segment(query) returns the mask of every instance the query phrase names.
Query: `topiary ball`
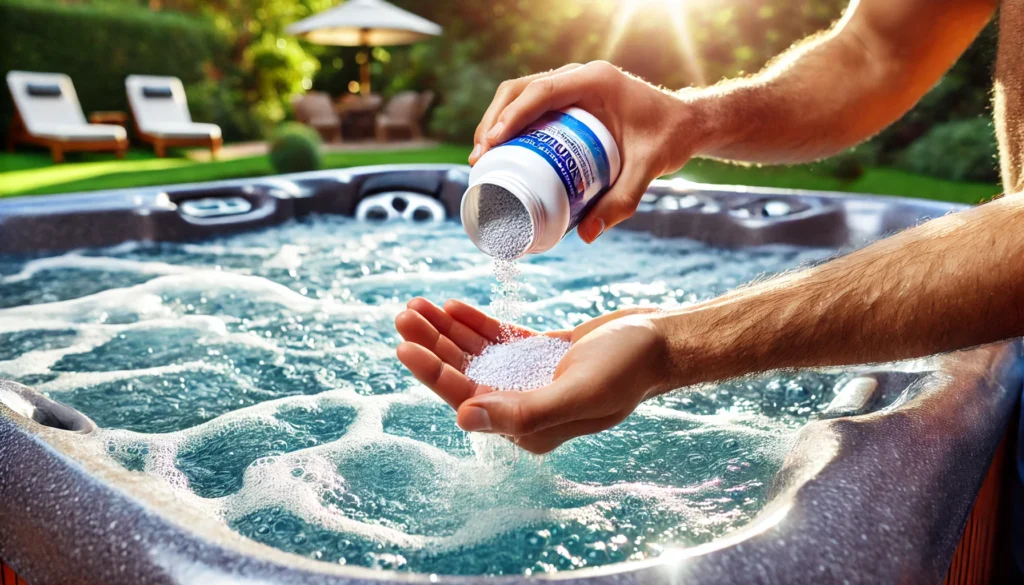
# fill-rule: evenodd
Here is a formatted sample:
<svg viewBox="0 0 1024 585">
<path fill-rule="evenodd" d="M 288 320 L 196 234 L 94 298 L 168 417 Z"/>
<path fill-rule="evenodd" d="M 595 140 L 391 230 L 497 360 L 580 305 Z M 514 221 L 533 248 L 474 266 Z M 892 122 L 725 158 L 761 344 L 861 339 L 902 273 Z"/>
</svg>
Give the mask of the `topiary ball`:
<svg viewBox="0 0 1024 585">
<path fill-rule="evenodd" d="M 284 123 L 275 131 L 271 139 L 269 158 L 272 166 L 277 173 L 291 173 L 311 171 L 320 169 L 322 164 L 320 148 L 321 142 L 320 135 L 313 129 L 300 123 Z"/>
</svg>

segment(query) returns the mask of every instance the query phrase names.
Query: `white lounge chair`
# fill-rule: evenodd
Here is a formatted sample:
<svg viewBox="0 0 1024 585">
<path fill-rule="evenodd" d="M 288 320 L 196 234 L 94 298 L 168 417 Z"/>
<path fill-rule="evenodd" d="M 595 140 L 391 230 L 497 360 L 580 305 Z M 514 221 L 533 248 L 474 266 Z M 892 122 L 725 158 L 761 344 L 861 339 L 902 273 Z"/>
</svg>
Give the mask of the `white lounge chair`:
<svg viewBox="0 0 1024 585">
<path fill-rule="evenodd" d="M 188 107 L 182 82 L 176 77 L 129 75 L 125 82 L 129 102 L 139 137 L 144 141 L 153 144 L 157 157 L 164 157 L 168 146 L 208 146 L 211 150 L 211 154 L 215 158 L 222 144 L 221 129 L 215 124 L 193 122 Z"/>
<path fill-rule="evenodd" d="M 127 132 L 119 125 L 89 124 L 83 112 L 70 77 L 64 74 L 9 71 L 5 77 L 15 105 L 15 114 L 8 133 L 8 150 L 13 151 L 15 144 L 19 142 L 41 145 L 50 149 L 54 162 L 63 162 L 65 151 L 112 151 L 121 159 L 128 147 Z"/>
</svg>

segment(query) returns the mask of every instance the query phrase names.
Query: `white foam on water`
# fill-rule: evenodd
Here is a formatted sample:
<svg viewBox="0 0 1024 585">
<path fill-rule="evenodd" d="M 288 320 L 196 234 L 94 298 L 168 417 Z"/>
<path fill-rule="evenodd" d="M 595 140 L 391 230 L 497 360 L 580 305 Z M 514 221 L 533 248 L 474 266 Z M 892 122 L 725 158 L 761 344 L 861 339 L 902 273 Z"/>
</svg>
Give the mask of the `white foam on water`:
<svg viewBox="0 0 1024 585">
<path fill-rule="evenodd" d="M 97 256 L 84 256 L 71 253 L 64 255 L 31 260 L 25 263 L 21 271 L 15 274 L 0 277 L 0 284 L 11 284 L 20 282 L 30 279 L 40 272 L 50 270 L 67 269 L 90 270 L 109 272 L 126 272 L 143 275 L 155 275 L 188 274 L 196 272 L 195 268 L 158 262 L 151 262 L 128 259 Z"/>
<path fill-rule="evenodd" d="M 25 353 L 10 360 L 0 361 L 0 373 L 22 376 L 50 374 L 52 366 L 68 355 L 89 352 L 112 339 L 115 334 L 113 331 L 88 330 L 78 332 L 73 344 L 67 347 L 48 350 L 37 350 Z M 26 323 L 22 330 L 38 330 L 38 328 Z"/>
<path fill-rule="evenodd" d="M 250 300 L 271 303 L 299 313 L 323 312 L 328 314 L 367 317 L 393 316 L 401 310 L 401 306 L 353 304 L 309 298 L 285 286 L 262 277 L 219 271 L 205 271 L 199 274 L 193 273 L 162 276 L 131 287 L 107 290 L 80 298 L 4 309 L 0 309 L 0 319 L 40 317 L 46 319 L 60 318 L 70 323 L 99 320 L 111 310 L 134 313 L 138 318 L 171 318 L 174 312 L 163 303 L 162 296 L 195 290 L 197 282 L 208 297 L 229 295 L 242 296 Z"/>
<path fill-rule="evenodd" d="M 277 398 L 234 409 L 200 424 L 161 434 L 102 428 L 89 439 L 97 451 L 142 469 L 134 489 L 149 490 L 156 481 L 173 495 L 174 505 L 190 507 L 228 524 L 274 509 L 287 511 L 303 522 L 338 533 L 409 550 L 443 554 L 493 542 L 505 535 L 561 523 L 585 526 L 583 533 L 618 530 L 619 506 L 636 505 L 680 519 L 682 529 L 718 533 L 742 523 L 744 510 L 720 506 L 725 489 L 748 489 L 720 478 L 697 476 L 668 485 L 624 474 L 624 482 L 573 481 L 555 471 L 566 459 L 529 457 L 501 436 L 460 433 L 451 421 L 429 418 L 443 406 L 437 397 L 419 384 L 398 393 L 382 385 L 409 376 L 379 368 L 347 378 L 331 379 L 326 392 Z M 293 226 L 216 242 L 168 245 L 173 251 L 168 262 L 118 257 L 141 250 L 154 259 L 150 244 L 125 244 L 88 257 L 79 252 L 27 262 L 0 283 L 24 282 L 44 271 L 81 270 L 152 277 L 145 282 L 62 301 L 0 309 L 0 333 L 71 331 L 64 348 L 30 350 L 0 363 L 0 373 L 14 377 L 40 375 L 56 377 L 35 387 L 60 397 L 81 388 L 144 377 L 171 378 L 208 374 L 228 380 L 223 392 L 273 397 L 255 378 L 223 362 L 196 358 L 209 349 L 250 348 L 253 360 L 284 368 L 301 361 L 327 366 L 346 359 L 362 365 L 394 363 L 394 335 L 381 330 L 403 306 L 386 298 L 367 301 L 379 286 L 428 295 L 433 286 L 459 282 L 486 292 L 489 267 L 455 227 L 435 256 L 444 255 L 443 262 L 418 262 L 437 241 L 431 236 L 447 229 L 396 226 L 393 231 L 368 232 L 355 223 Z M 694 243 L 662 243 L 684 259 L 666 263 L 664 255 L 643 256 L 627 268 L 608 265 L 597 248 L 579 246 L 565 263 L 505 265 L 508 288 L 501 294 L 515 302 L 522 295 L 520 272 L 550 285 L 540 300 L 509 307 L 508 321 L 517 321 L 522 313 L 543 314 L 562 328 L 601 310 L 659 301 L 671 304 L 688 297 L 678 287 L 698 288 L 720 277 L 706 266 L 722 265 L 723 278 L 748 278 L 739 260 L 730 265 L 726 253 L 708 253 Z M 728 435 L 759 446 L 748 455 L 758 461 L 790 431 L 771 417 L 741 412 L 703 415 L 645 403 L 631 420 L 675 424 L 675 438 L 695 444 Z M 183 455 L 243 435 L 250 429 L 289 437 L 288 451 L 259 455 L 241 471 L 233 492 L 218 498 L 199 497 L 182 462 Z M 165 353 L 184 362 L 137 368 L 119 366 L 114 355 L 103 372 L 53 371 L 54 365 L 71 354 L 83 358 L 122 335 L 139 334 L 172 345 L 184 330 L 185 343 L 197 345 L 200 353 Z M 327 281 L 365 292 L 340 298 L 306 296 L 287 286 L 314 270 L 326 272 Z M 387 514 L 420 498 L 427 503 L 422 517 L 407 525 Z M 315 436 L 320 419 L 344 411 L 351 421 L 329 437 Z M 601 449 L 616 444 L 612 435 L 564 447 L 601 458 Z M 357 493 L 373 499 L 354 511 L 332 499 Z M 362 277 L 340 276 L 324 270 L 331 258 L 346 265 L 346 275 L 365 267 Z M 193 314 L 182 305 L 202 296 L 211 315 Z M 318 330 L 297 328 L 295 336 L 276 335 L 286 324 L 316 323 Z M 642 240 L 611 234 L 624 248 L 645 249 Z M 398 411 L 425 417 L 426 426 L 407 425 Z M 588 266 L 582 285 L 566 267 Z M 224 259 L 225 266 L 210 267 L 210 256 Z M 346 334 L 345 342 L 329 343 L 339 330 Z M 125 384 L 124 393 L 139 392 L 142 385 Z M 314 413 L 289 419 L 295 408 Z M 204 256 L 191 263 L 181 253 Z M 633 453 L 617 454 L 629 464 Z M 431 522 L 445 525 L 439 533 Z"/>
<path fill-rule="evenodd" d="M 39 392 L 56 393 L 65 392 L 79 388 L 126 380 L 133 380 L 144 377 L 156 377 L 196 371 L 214 373 L 222 372 L 224 368 L 198 361 L 187 363 L 136 369 L 103 371 L 99 372 L 77 372 L 63 373 L 53 380 L 40 384 L 35 387 Z"/>
</svg>

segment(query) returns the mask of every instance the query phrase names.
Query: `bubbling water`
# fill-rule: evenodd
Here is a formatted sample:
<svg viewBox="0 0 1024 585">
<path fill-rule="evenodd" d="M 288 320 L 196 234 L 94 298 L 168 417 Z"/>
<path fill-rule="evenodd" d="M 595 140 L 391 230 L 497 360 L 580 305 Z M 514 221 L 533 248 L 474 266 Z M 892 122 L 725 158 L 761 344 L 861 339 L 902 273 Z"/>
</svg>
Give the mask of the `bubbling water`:
<svg viewBox="0 0 1024 585">
<path fill-rule="evenodd" d="M 457 429 L 454 412 L 420 384 L 395 359 L 393 319 L 412 295 L 487 304 L 493 284 L 489 262 L 466 238 L 459 226 L 365 225 L 341 218 L 325 217 L 198 244 L 132 244 L 38 259 L 0 258 L 0 375 L 21 381 L 93 418 L 102 429 L 82 440 L 131 471 L 167 485 L 185 505 L 209 514 L 250 539 L 320 561 L 437 574 L 526 574 L 565 571 L 657 556 L 668 547 L 703 544 L 743 526 L 759 512 L 794 431 L 826 406 L 843 376 L 811 371 L 733 381 L 655 398 L 614 429 L 569 442 L 543 459 L 479 456 L 495 446 Z M 612 231 L 591 247 L 570 238 L 548 253 L 519 263 L 522 324 L 541 330 L 566 329 L 611 310 L 635 306 L 678 306 L 716 295 L 757 277 L 820 259 L 832 251 L 774 247 L 733 251 Z"/>
</svg>

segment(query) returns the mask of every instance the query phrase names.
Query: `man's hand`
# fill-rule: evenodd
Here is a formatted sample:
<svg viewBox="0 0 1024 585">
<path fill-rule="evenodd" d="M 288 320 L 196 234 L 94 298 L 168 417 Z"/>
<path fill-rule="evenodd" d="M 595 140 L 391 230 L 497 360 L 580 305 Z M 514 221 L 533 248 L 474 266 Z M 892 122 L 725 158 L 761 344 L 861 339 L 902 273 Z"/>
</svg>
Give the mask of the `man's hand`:
<svg viewBox="0 0 1024 585">
<path fill-rule="evenodd" d="M 553 383 L 538 389 L 520 392 L 502 391 L 471 381 L 464 373 L 470 355 L 477 355 L 489 344 L 501 341 L 502 323 L 459 301 L 448 301 L 442 309 L 420 297 L 409 302 L 408 309 L 396 317 L 396 327 L 405 340 L 397 350 L 399 358 L 417 378 L 458 411 L 457 423 L 465 430 L 496 433 L 508 436 L 524 449 L 536 453 L 547 453 L 571 438 L 601 431 L 616 425 L 628 416 L 643 399 L 669 388 L 663 375 L 671 361 L 666 358 L 664 338 L 645 316 L 651 309 L 626 309 L 591 320 L 570 331 L 558 331 L 545 334 L 570 341 L 573 345 L 557 367 Z M 538 335 L 529 329 L 512 327 L 516 336 Z"/>
<path fill-rule="evenodd" d="M 596 116 L 611 132 L 620 151 L 622 172 L 612 187 L 595 205 L 581 222 L 577 230 L 583 241 L 592 242 L 605 230 L 631 216 L 651 181 L 682 166 L 690 157 L 697 144 L 696 126 L 688 111 L 678 107 L 680 101 L 678 97 L 628 74 L 607 62 L 595 61 L 585 65 L 571 64 L 558 69 L 502 83 L 476 131 L 475 146 L 469 160 L 472 165 L 491 148 L 512 138 L 546 112 L 570 106 L 577 106 Z M 682 129 L 693 135 L 692 150 L 676 134 Z"/>
<path fill-rule="evenodd" d="M 832 29 L 796 45 L 757 74 L 704 88 L 668 92 L 640 80 L 603 61 L 570 66 L 502 83 L 476 131 L 471 165 L 490 148 L 509 140 L 547 111 L 576 105 L 596 116 L 609 128 L 620 150 L 623 171 L 617 181 L 580 223 L 577 231 L 584 241 L 591 242 L 605 230 L 631 216 L 651 180 L 680 168 L 694 155 L 767 164 L 808 162 L 836 154 L 872 136 L 905 113 L 934 84 L 977 35 L 994 12 L 997 0 L 855 0 Z"/>
</svg>

